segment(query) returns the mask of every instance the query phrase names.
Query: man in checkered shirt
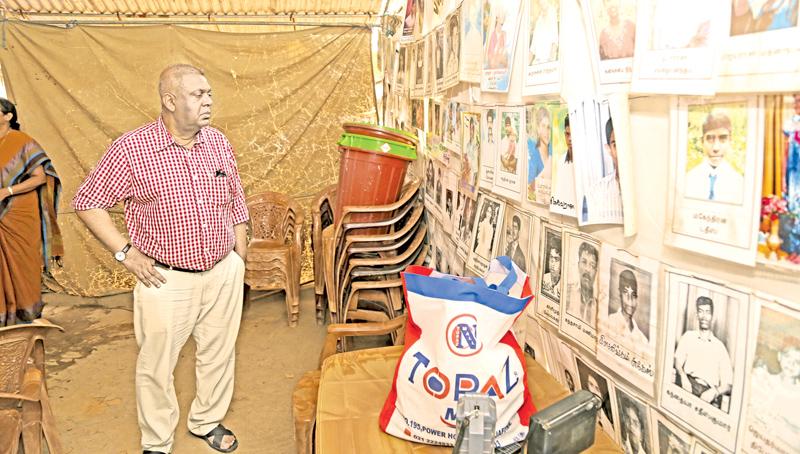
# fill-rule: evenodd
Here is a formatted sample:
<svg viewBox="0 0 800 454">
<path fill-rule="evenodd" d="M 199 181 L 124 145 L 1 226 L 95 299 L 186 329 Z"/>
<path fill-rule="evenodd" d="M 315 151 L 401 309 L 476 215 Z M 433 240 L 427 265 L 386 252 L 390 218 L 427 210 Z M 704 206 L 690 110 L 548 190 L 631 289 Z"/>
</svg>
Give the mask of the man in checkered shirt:
<svg viewBox="0 0 800 454">
<path fill-rule="evenodd" d="M 138 278 L 134 291 L 134 330 L 139 349 L 136 371 L 136 395 L 143 453 L 171 453 L 179 410 L 173 383 L 173 373 L 180 351 L 191 333 L 196 341 L 197 392 L 188 416 L 188 429 L 218 451 L 231 453 L 238 445 L 235 435 L 221 424 L 233 396 L 235 345 L 241 317 L 248 214 L 232 148 L 223 133 L 209 126 L 212 105 L 211 88 L 201 69 L 188 65 L 173 65 L 163 70 L 159 82 L 161 114 L 157 120 L 125 134 L 112 143 L 98 164 L 78 190 L 72 204 L 79 217 L 120 263 Z M 129 241 L 116 229 L 108 210 L 123 200 Z"/>
</svg>

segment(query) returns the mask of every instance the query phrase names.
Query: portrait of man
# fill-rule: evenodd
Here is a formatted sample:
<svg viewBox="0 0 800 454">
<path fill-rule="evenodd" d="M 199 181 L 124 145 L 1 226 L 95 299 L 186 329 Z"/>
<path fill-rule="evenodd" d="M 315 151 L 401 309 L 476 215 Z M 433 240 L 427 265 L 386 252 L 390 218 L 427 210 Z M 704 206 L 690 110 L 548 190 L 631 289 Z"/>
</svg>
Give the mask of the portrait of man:
<svg viewBox="0 0 800 454">
<path fill-rule="evenodd" d="M 597 372 L 589 367 L 579 356 L 576 360 L 581 389 L 590 391 L 602 400 L 601 411 L 598 412 L 597 424 L 607 433 L 613 438 L 615 438 L 614 417 L 608 383 L 606 379 Z"/>
<path fill-rule="evenodd" d="M 682 439 L 668 428 L 662 421 L 658 421 L 657 426 L 658 445 L 659 449 L 658 454 L 690 454 L 690 444 Z"/>
<path fill-rule="evenodd" d="M 460 36 L 459 19 L 458 14 L 452 14 L 448 19 L 447 28 L 448 32 L 447 39 L 447 47 L 446 68 L 445 75 L 450 76 L 459 73 L 459 68 Z"/>
<path fill-rule="evenodd" d="M 741 204 L 743 199 L 744 183 L 743 175 L 730 164 L 729 159 L 735 159 L 732 147 L 733 133 L 731 118 L 725 110 L 721 109 L 711 110 L 702 123 L 700 140 L 702 145 L 703 155 L 702 161 L 687 171 L 685 182 L 685 196 L 689 198 L 734 204 Z"/>
<path fill-rule="evenodd" d="M 562 265 L 561 257 L 562 253 L 562 239 L 560 233 L 550 231 L 546 231 L 544 266 L 541 284 L 541 292 L 556 302 L 560 301 L 560 288 Z"/>
<path fill-rule="evenodd" d="M 732 0 L 730 36 L 732 36 L 783 29 L 797 26 L 798 12 L 798 0 Z"/>
<path fill-rule="evenodd" d="M 415 86 L 422 86 L 424 83 L 424 72 L 426 67 L 425 62 L 425 40 L 420 40 L 415 47 L 414 57 L 415 73 Z"/>
<path fill-rule="evenodd" d="M 516 174 L 517 170 L 518 159 L 516 155 L 516 150 L 518 139 L 518 132 L 519 115 L 513 112 L 506 112 L 502 114 L 503 121 L 501 131 L 501 141 L 500 145 L 501 153 L 501 169 L 506 172 Z"/>
<path fill-rule="evenodd" d="M 589 242 L 581 242 L 578 248 L 577 267 L 578 272 L 577 281 L 568 282 L 567 287 L 568 296 L 567 305 L 567 312 L 572 315 L 580 319 L 591 326 L 596 326 L 597 297 L 596 292 L 596 280 L 598 265 L 599 254 L 597 248 Z"/>
<path fill-rule="evenodd" d="M 632 0 L 602 0 L 604 15 L 605 13 L 606 20 L 598 39 L 599 51 L 601 60 L 627 58 L 633 57 L 635 41 L 635 27 L 634 18 L 636 1 Z M 630 11 L 630 15 L 625 13 Z"/>
<path fill-rule="evenodd" d="M 477 183 L 478 171 L 478 162 L 480 150 L 480 136 L 479 132 L 480 118 L 480 114 L 472 113 L 465 113 L 463 118 L 464 126 L 463 131 L 464 135 L 461 146 L 462 150 L 461 181 L 465 190 L 473 191 Z"/>
<path fill-rule="evenodd" d="M 441 167 L 437 166 L 436 171 L 436 180 L 435 201 L 436 205 L 441 206 L 443 191 L 443 178 L 442 171 Z"/>
<path fill-rule="evenodd" d="M 531 65 L 550 62 L 558 59 L 560 3 L 558 0 L 534 0 L 531 7 L 529 51 L 528 58 L 528 65 Z"/>
<path fill-rule="evenodd" d="M 638 346 L 642 347 L 648 345 L 649 340 L 647 335 L 640 329 L 636 319 L 636 313 L 639 305 L 638 291 L 639 287 L 636 276 L 632 270 L 625 269 L 618 274 L 617 284 L 617 293 L 619 305 L 619 310 L 610 314 L 608 319 L 609 329 L 615 336 L 617 341 L 625 344 L 625 346 L 632 349 Z M 609 304 L 609 312 L 611 312 L 611 308 L 615 304 Z M 649 316 L 645 318 L 649 321 Z M 613 285 L 609 287 L 613 289 Z"/>
<path fill-rule="evenodd" d="M 515 264 L 524 272 L 527 272 L 527 259 L 521 243 L 521 235 L 523 227 L 521 216 L 524 216 L 515 210 L 507 209 L 505 228 L 505 246 L 503 255 L 510 257 Z M 530 226 L 528 222 L 525 227 L 526 229 Z"/>
<path fill-rule="evenodd" d="M 407 68 L 406 64 L 407 46 L 400 46 L 398 53 L 398 64 L 397 71 L 396 82 L 395 82 L 398 87 L 405 87 L 405 81 Z"/>
<path fill-rule="evenodd" d="M 713 330 L 715 303 L 709 296 L 698 296 L 695 302 L 696 309 L 697 329 L 686 329 L 678 341 L 674 358 L 674 383 L 709 404 L 728 412 L 729 404 L 733 381 L 733 369 L 730 355 L 726 346 L 721 340 L 717 338 Z M 723 397 L 727 397 L 726 404 L 723 408 Z"/>
<path fill-rule="evenodd" d="M 602 173 L 602 177 L 593 184 L 584 194 L 581 210 L 581 215 L 583 222 L 587 222 L 592 218 L 600 218 L 604 219 L 616 217 L 616 213 L 622 213 L 622 206 L 618 167 L 616 139 L 612 120 L 609 116 L 604 125 L 604 149 Z"/>
<path fill-rule="evenodd" d="M 435 186 L 434 167 L 433 162 L 430 157 L 426 157 L 425 161 L 426 169 L 426 196 L 433 198 L 434 196 Z"/>
<path fill-rule="evenodd" d="M 651 450 L 649 444 L 649 426 L 647 418 L 647 412 L 645 406 L 617 388 L 617 395 L 618 409 L 620 417 L 620 430 L 621 438 L 620 443 L 625 454 L 650 454 Z"/>
<path fill-rule="evenodd" d="M 574 177 L 575 173 L 573 158 L 573 152 L 571 136 L 571 130 L 569 116 L 565 114 L 563 122 L 563 126 L 564 138 L 566 146 L 566 152 L 562 158 L 559 158 L 556 164 L 555 182 L 552 191 L 552 198 L 556 201 L 570 205 L 572 209 L 568 212 L 574 213 L 575 195 L 575 181 Z"/>
<path fill-rule="evenodd" d="M 448 187 L 445 194 L 445 213 L 448 219 L 452 219 L 453 211 L 453 191 Z"/>
</svg>

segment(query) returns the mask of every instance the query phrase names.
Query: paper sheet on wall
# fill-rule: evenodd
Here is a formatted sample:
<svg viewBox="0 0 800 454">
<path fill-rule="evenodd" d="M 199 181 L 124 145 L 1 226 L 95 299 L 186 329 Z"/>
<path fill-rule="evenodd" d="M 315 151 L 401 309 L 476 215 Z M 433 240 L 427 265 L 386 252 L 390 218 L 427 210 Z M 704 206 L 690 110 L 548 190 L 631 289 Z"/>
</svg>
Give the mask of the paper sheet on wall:
<svg viewBox="0 0 800 454">
<path fill-rule="evenodd" d="M 725 0 L 641 0 L 638 4 L 634 67 L 631 92 L 643 93 L 709 95 L 714 93 L 716 50 L 723 32 L 725 18 L 719 12 L 725 9 Z"/>
<path fill-rule="evenodd" d="M 558 328 L 560 320 L 560 310 L 562 267 L 562 232 L 560 227 L 549 223 L 542 219 L 541 226 L 541 241 L 540 252 L 541 256 L 537 282 L 536 315 Z"/>
<path fill-rule="evenodd" d="M 597 345 L 597 316 L 599 295 L 598 274 L 600 243 L 588 236 L 572 231 L 564 230 L 564 242 L 563 269 L 565 276 L 562 280 L 561 301 L 559 330 L 568 337 L 572 338 L 589 351 L 595 353 Z"/>
<path fill-rule="evenodd" d="M 763 131 L 763 119 L 755 96 L 741 95 L 709 99 L 693 98 L 679 98 L 673 105 L 671 132 L 673 137 L 670 182 L 671 189 L 668 207 L 668 223 L 670 227 L 665 233 L 665 242 L 673 246 L 748 265 L 754 265 L 757 245 L 756 237 L 759 209 L 763 154 L 759 152 Z"/>
<path fill-rule="evenodd" d="M 601 248 L 599 273 L 600 293 L 598 313 L 597 334 L 598 338 L 597 355 L 599 361 L 614 368 L 618 373 L 648 396 L 653 397 L 655 392 L 657 343 L 660 338 L 658 328 L 658 314 L 660 263 L 656 260 L 641 256 L 636 256 L 607 243 L 603 243 Z"/>
<path fill-rule="evenodd" d="M 737 444 L 743 399 L 746 365 L 746 349 L 750 300 L 749 294 L 702 276 L 696 277 L 686 272 L 670 269 L 666 273 L 666 296 L 667 312 L 665 346 L 661 371 L 660 402 L 664 410 L 706 437 L 724 450 L 733 451 Z"/>
<path fill-rule="evenodd" d="M 560 49 L 560 34 L 570 35 L 562 31 L 561 22 L 562 5 L 560 0 L 527 0 L 528 15 L 522 18 L 527 24 L 521 28 L 526 32 L 520 37 L 524 40 L 525 60 L 525 75 L 523 91 L 524 96 L 559 93 L 561 73 Z"/>
<path fill-rule="evenodd" d="M 527 162 L 527 153 L 525 153 L 525 134 L 524 130 L 525 122 L 525 113 L 524 108 L 501 107 L 497 109 L 500 131 L 499 135 L 500 139 L 495 162 L 495 183 L 492 191 L 498 194 L 517 201 L 521 200 Z"/>
<path fill-rule="evenodd" d="M 585 22 L 591 26 L 593 54 L 599 74 L 599 81 L 603 92 L 616 91 L 620 90 L 627 91 L 632 78 L 633 68 L 633 59 L 635 47 L 637 11 L 637 0 L 619 0 L 610 2 L 606 0 L 590 0 L 583 3 Z"/>
<path fill-rule="evenodd" d="M 761 92 L 794 91 L 800 90 L 800 80 L 797 76 L 800 71 L 800 24 L 798 24 L 798 0 L 788 0 L 780 2 L 727 2 L 725 10 L 726 23 L 724 38 L 720 47 L 716 89 L 720 92 Z"/>
<path fill-rule="evenodd" d="M 619 182 L 622 201 L 623 214 L 624 236 L 629 237 L 634 235 L 638 232 L 637 213 L 636 185 L 634 181 L 636 177 L 634 160 L 635 154 L 633 147 L 628 97 L 626 93 L 616 93 L 608 96 L 611 117 L 614 121 L 614 130 L 619 177 Z"/>
<path fill-rule="evenodd" d="M 461 8 L 461 51 L 460 80 L 475 83 L 480 83 L 482 71 L 483 53 L 483 11 L 482 0 L 463 0 Z"/>
<path fill-rule="evenodd" d="M 473 238 L 467 261 L 467 268 L 479 276 L 484 275 L 488 268 L 490 262 L 497 254 L 501 232 L 502 222 L 506 205 L 502 199 L 480 192 L 478 196 L 477 213 L 473 229 Z"/>
<path fill-rule="evenodd" d="M 481 137 L 480 172 L 479 179 L 481 186 L 490 188 L 494 185 L 495 173 L 494 165 L 499 144 L 498 112 L 496 107 L 490 107 L 482 110 L 481 125 Z"/>
<path fill-rule="evenodd" d="M 521 8 L 520 0 L 488 0 L 488 24 L 484 24 L 483 35 L 483 54 L 481 78 L 481 91 L 486 92 L 496 92 L 507 93 L 510 87 L 511 73 L 513 68 L 514 54 L 519 33 L 520 16 Z"/>
</svg>

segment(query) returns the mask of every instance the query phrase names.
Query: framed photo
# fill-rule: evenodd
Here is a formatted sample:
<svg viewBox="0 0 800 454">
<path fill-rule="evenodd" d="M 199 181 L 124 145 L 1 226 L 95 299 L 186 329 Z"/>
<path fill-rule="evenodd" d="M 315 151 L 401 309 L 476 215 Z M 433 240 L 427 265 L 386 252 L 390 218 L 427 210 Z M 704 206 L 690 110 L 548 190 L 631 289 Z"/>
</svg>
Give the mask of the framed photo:
<svg viewBox="0 0 800 454">
<path fill-rule="evenodd" d="M 460 68 L 459 77 L 461 81 L 476 83 L 480 83 L 482 76 L 483 54 L 483 37 L 485 32 L 483 2 L 482 0 L 464 0 L 461 4 L 460 13 L 461 35 L 460 39 L 461 43 Z"/>
<path fill-rule="evenodd" d="M 462 190 L 474 197 L 478 188 L 478 177 L 480 169 L 480 157 L 481 137 L 480 133 L 481 117 L 480 112 L 474 112 L 470 111 L 462 113 L 461 162 L 461 173 L 459 183 Z"/>
<path fill-rule="evenodd" d="M 526 188 L 527 201 L 546 206 L 550 205 L 554 147 L 553 111 L 558 105 L 551 103 L 539 103 L 525 108 L 527 157 L 528 162 Z"/>
<path fill-rule="evenodd" d="M 533 271 L 529 269 L 531 251 L 531 231 L 533 216 L 510 204 L 506 207 L 502 233 L 501 246 L 497 255 L 504 255 L 510 257 L 515 264 L 524 272 L 530 275 Z"/>
<path fill-rule="evenodd" d="M 633 61 L 636 37 L 637 5 L 636 0 L 590 0 L 589 5 L 593 28 L 597 59 L 599 64 L 599 81 L 601 85 L 630 84 L 633 70 Z"/>
<path fill-rule="evenodd" d="M 497 107 L 490 107 L 482 110 L 481 123 L 481 138 L 480 174 L 479 178 L 481 186 L 489 188 L 493 187 L 495 179 L 495 166 L 496 156 L 500 141 L 499 134 L 498 110 Z"/>
<path fill-rule="evenodd" d="M 560 49 L 559 45 L 561 14 L 561 0 L 530 0 L 529 5 L 528 28 L 528 35 L 524 37 L 526 46 L 525 63 L 525 83 L 523 88 L 524 96 L 559 93 L 561 76 L 560 71 Z"/>
<path fill-rule="evenodd" d="M 477 209 L 478 214 L 475 220 L 473 230 L 474 234 L 467 262 L 467 266 L 479 275 L 483 275 L 488 269 L 489 263 L 497 254 L 501 233 L 500 229 L 505 209 L 505 202 L 500 199 L 487 194 L 479 193 Z"/>
<path fill-rule="evenodd" d="M 761 184 L 763 153 L 760 153 L 759 112 L 756 96 L 716 97 L 711 100 L 692 98 L 679 98 L 673 109 L 672 132 L 673 136 L 670 204 L 671 224 L 665 235 L 666 242 L 673 246 L 752 266 L 756 259 L 759 197 Z"/>
<path fill-rule="evenodd" d="M 743 400 L 746 347 L 750 296 L 746 293 L 674 270 L 669 270 L 666 275 L 668 313 L 660 400 L 663 409 L 700 433 L 704 434 L 724 449 L 733 451 L 736 445 Z"/>
<path fill-rule="evenodd" d="M 446 49 L 444 59 L 444 73 L 441 86 L 441 90 L 449 88 L 459 83 L 459 68 L 461 48 L 461 36 L 460 20 L 461 12 L 460 8 L 449 15 L 446 20 L 444 34 L 445 34 L 444 45 Z"/>
<path fill-rule="evenodd" d="M 654 453 L 653 447 L 651 427 L 649 419 L 649 415 L 648 406 L 630 393 L 624 391 L 617 385 L 616 390 L 617 413 L 619 416 L 619 443 L 625 453 Z"/>
<path fill-rule="evenodd" d="M 614 394 L 613 383 L 595 368 L 589 365 L 584 358 L 580 356 L 576 356 L 576 364 L 580 386 L 580 389 L 587 390 L 601 398 L 602 402 L 601 409 L 598 413 L 597 423 L 610 438 L 616 442 L 618 441 L 616 429 L 618 422 L 618 414 L 612 399 Z"/>
<path fill-rule="evenodd" d="M 692 454 L 693 437 L 675 424 L 662 414 L 651 408 L 651 422 L 653 429 L 654 453 L 663 454 Z"/>
<path fill-rule="evenodd" d="M 588 236 L 577 232 L 565 231 L 564 235 L 565 239 L 566 251 L 564 256 L 566 261 L 565 266 L 566 277 L 562 284 L 560 331 L 576 341 L 591 352 L 595 352 L 597 340 L 597 318 L 599 291 L 598 272 L 600 261 L 600 243 Z"/>
<path fill-rule="evenodd" d="M 552 147 L 551 160 L 552 174 L 550 184 L 549 208 L 550 212 L 576 218 L 575 174 L 571 128 L 567 105 L 563 102 L 552 107 L 552 137 L 551 141 Z M 531 138 L 530 133 L 528 137 L 529 157 L 529 171 L 528 182 L 530 185 L 530 156 Z M 538 149 L 538 143 L 533 146 Z"/>
<path fill-rule="evenodd" d="M 521 0 L 488 0 L 489 10 L 488 9 L 489 25 L 484 25 L 483 38 L 483 60 L 481 82 L 481 91 L 490 92 L 508 92 L 509 88 L 515 48 L 518 34 L 518 29 L 520 22 Z"/>
<path fill-rule="evenodd" d="M 524 141 L 522 128 L 524 124 L 524 108 L 500 107 L 498 111 L 500 126 L 500 140 L 495 162 L 495 182 L 492 191 L 513 200 L 521 200 L 522 187 L 525 176 L 526 154 L 523 150 Z"/>
<path fill-rule="evenodd" d="M 541 245 L 540 250 L 541 256 L 538 279 L 538 289 L 536 303 L 536 312 L 539 317 L 558 328 L 560 322 L 562 275 L 562 232 L 559 226 L 548 223 L 543 219 L 541 223 Z"/>
</svg>

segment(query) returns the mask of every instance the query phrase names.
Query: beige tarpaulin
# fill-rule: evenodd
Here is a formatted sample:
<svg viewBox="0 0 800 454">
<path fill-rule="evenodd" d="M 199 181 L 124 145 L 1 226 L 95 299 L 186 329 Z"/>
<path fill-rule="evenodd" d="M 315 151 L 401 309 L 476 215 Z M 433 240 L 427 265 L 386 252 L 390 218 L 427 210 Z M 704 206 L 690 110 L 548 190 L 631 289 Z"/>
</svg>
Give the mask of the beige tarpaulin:
<svg viewBox="0 0 800 454">
<path fill-rule="evenodd" d="M 203 67 L 214 91 L 214 113 L 212 124 L 223 131 L 234 146 L 246 194 L 272 190 L 297 196 L 306 207 L 315 193 L 338 178 L 338 154 L 335 144 L 344 121 L 374 121 L 374 102 L 369 44 L 371 34 L 365 29 L 337 28 L 316 28 L 294 32 L 262 34 L 230 34 L 169 26 L 56 28 L 12 22 L 6 24 L 6 48 L 0 51 L 0 59 L 10 99 L 17 104 L 22 129 L 40 142 L 53 161 L 65 186 L 58 215 L 66 250 L 63 268 L 54 272 L 55 279 L 70 293 L 94 296 L 130 289 L 135 281 L 86 230 L 68 205 L 78 186 L 111 142 L 123 133 L 155 119 L 159 111 L 157 80 L 159 72 L 170 63 L 187 62 Z M 123 227 L 121 204 L 115 210 L 114 220 Z"/>
</svg>

